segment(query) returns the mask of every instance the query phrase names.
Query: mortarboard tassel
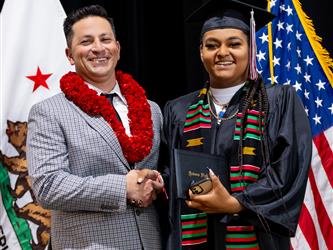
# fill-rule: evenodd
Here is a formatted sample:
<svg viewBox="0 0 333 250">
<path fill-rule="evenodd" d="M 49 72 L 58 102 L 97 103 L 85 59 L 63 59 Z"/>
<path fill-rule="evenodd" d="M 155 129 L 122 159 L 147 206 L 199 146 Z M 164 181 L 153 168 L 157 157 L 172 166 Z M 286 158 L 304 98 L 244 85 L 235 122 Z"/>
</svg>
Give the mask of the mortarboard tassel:
<svg viewBox="0 0 333 250">
<path fill-rule="evenodd" d="M 250 25 L 250 60 L 250 78 L 251 80 L 255 80 L 258 78 L 258 74 L 256 64 L 256 40 L 255 33 L 256 35 L 255 25 L 254 12 L 252 8 L 251 12 Z"/>
</svg>

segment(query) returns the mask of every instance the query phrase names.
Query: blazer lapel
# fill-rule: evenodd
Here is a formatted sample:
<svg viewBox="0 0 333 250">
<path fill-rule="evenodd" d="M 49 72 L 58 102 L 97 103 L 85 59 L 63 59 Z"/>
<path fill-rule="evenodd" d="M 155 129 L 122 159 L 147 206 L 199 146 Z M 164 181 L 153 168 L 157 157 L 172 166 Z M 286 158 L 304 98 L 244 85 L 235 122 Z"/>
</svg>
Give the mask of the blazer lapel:
<svg viewBox="0 0 333 250">
<path fill-rule="evenodd" d="M 90 116 L 84 112 L 77 106 L 74 103 L 70 102 L 71 104 L 79 114 L 83 117 L 90 126 L 90 127 L 98 132 L 105 140 L 110 146 L 110 147 L 116 154 L 126 167 L 129 171 L 131 169 L 130 168 L 129 164 L 123 154 L 122 149 L 118 140 L 113 130 L 109 124 L 105 121 L 103 117 L 94 117 Z"/>
</svg>

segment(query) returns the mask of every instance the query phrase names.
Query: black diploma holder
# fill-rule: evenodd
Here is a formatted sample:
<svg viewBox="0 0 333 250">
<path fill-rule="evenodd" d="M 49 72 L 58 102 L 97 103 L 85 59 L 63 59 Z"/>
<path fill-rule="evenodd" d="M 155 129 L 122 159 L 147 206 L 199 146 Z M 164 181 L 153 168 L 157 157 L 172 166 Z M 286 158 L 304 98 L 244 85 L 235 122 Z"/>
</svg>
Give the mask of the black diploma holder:
<svg viewBox="0 0 333 250">
<path fill-rule="evenodd" d="M 199 183 L 205 179 L 209 178 L 209 173 L 208 168 L 210 168 L 220 180 L 227 190 L 230 190 L 229 179 L 229 169 L 224 156 L 218 155 L 220 156 L 205 153 L 186 150 L 180 149 L 174 149 L 174 163 L 176 178 L 176 184 L 177 198 L 183 199 L 187 199 L 188 191 L 194 183 Z"/>
</svg>

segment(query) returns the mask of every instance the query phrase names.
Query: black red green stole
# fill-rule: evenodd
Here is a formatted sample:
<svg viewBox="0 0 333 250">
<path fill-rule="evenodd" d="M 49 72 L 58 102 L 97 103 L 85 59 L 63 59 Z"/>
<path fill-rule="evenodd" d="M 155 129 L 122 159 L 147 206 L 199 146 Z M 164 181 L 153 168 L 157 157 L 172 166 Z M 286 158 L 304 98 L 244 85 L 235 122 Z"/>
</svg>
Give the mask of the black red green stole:
<svg viewBox="0 0 333 250">
<path fill-rule="evenodd" d="M 238 111 L 236 118 L 231 155 L 229 159 L 231 193 L 240 192 L 245 189 L 247 185 L 256 181 L 262 164 L 261 145 L 261 136 L 259 122 L 259 112 L 255 100 L 245 114 L 245 119 L 243 133 L 243 148 L 242 152 L 243 158 L 243 163 L 240 167 L 238 154 L 241 128 L 241 121 L 242 113 Z M 207 86 L 205 86 L 194 99 L 188 109 L 181 140 L 181 147 L 184 149 L 209 153 L 211 143 L 210 136 L 211 124 L 217 121 L 210 113 L 207 97 Z M 207 215 L 187 207 L 184 202 L 182 206 L 181 217 L 181 241 L 183 249 L 195 249 L 201 244 L 207 244 Z M 255 232 L 255 228 L 251 225 L 238 225 L 234 223 L 232 225 L 228 225 L 225 238 L 226 248 L 236 248 L 241 246 L 244 249 L 259 249 Z M 246 84 L 242 89 L 243 92 L 240 96 L 238 101 L 241 108 L 248 87 Z"/>
</svg>

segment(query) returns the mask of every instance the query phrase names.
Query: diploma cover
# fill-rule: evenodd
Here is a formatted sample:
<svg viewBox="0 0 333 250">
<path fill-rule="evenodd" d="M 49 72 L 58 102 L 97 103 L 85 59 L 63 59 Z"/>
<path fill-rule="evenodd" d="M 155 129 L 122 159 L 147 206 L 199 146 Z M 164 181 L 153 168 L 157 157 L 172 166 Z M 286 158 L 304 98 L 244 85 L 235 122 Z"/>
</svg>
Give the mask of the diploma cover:
<svg viewBox="0 0 333 250">
<path fill-rule="evenodd" d="M 218 177 L 227 190 L 230 190 L 229 183 L 229 170 L 224 156 L 213 155 L 201 152 L 198 152 L 180 149 L 174 149 L 174 166 L 175 166 L 177 198 L 186 199 L 186 195 L 188 192 L 191 183 L 201 180 L 205 178 L 209 177 L 208 170 L 209 167 Z"/>
</svg>

